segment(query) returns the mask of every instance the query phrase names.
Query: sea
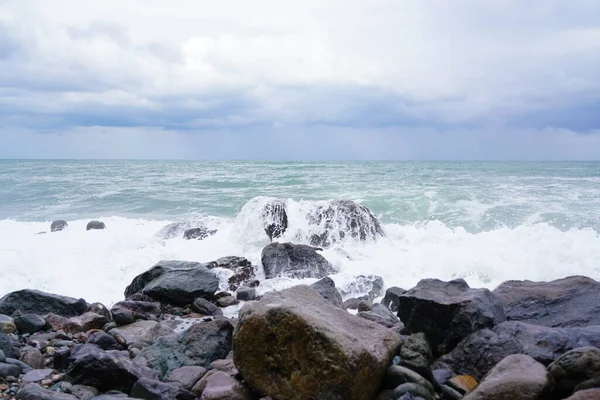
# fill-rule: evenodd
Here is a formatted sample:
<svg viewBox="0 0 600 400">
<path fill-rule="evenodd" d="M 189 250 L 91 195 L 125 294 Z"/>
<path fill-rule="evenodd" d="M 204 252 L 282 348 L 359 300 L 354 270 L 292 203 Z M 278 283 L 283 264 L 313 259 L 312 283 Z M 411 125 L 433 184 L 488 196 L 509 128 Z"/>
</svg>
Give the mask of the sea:
<svg viewBox="0 0 600 400">
<path fill-rule="evenodd" d="M 262 207 L 272 198 L 285 199 L 290 227 L 280 240 L 308 244 L 312 232 L 305 215 L 329 200 L 344 199 L 357 201 L 370 209 L 382 223 L 386 237 L 362 241 L 348 237 L 321 252 L 339 272 L 332 277 L 346 298 L 361 294 L 356 282 L 357 276 L 381 275 L 386 286 L 411 287 L 424 278 L 465 279 L 471 287 L 494 288 L 505 280 L 547 281 L 571 275 L 584 275 L 600 280 L 600 163 L 588 162 L 332 162 L 186 161 L 84 161 L 0 160 L 0 295 L 26 287 L 105 303 L 109 306 L 122 299 L 124 290 L 134 277 L 161 260 L 183 260 L 205 262 L 232 255 L 246 257 L 260 268 L 261 251 L 269 242 L 260 219 Z M 218 233 L 203 240 L 166 239 L 157 234 L 168 223 L 198 218 Z M 279 278 L 260 282 L 259 293 L 314 281 Z M 62 232 L 49 233 L 52 220 L 65 219 L 70 226 Z M 85 231 L 89 220 L 102 220 L 106 225 L 106 230 Z"/>
</svg>

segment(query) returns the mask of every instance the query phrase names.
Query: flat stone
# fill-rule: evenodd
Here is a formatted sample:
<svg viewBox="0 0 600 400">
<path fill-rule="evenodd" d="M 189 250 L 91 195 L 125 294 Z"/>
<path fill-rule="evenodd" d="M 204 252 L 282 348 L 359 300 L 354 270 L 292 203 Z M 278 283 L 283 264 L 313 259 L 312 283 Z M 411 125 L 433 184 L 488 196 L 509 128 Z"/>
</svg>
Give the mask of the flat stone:
<svg viewBox="0 0 600 400">
<path fill-rule="evenodd" d="M 22 388 L 17 394 L 16 399 L 21 400 L 79 400 L 75 395 L 69 394 L 52 391 L 44 388 L 34 383 L 29 383 Z"/>
<path fill-rule="evenodd" d="M 199 366 L 185 366 L 180 368 L 173 370 L 169 376 L 168 381 L 172 382 L 176 382 L 180 384 L 184 389 L 191 390 L 194 385 L 207 373 L 207 369 Z"/>
<path fill-rule="evenodd" d="M 50 369 L 37 369 L 29 372 L 24 375 L 23 380 L 24 383 L 34 383 L 42 381 L 51 378 L 54 374 L 54 370 Z"/>
<path fill-rule="evenodd" d="M 0 299 L 0 314 L 12 315 L 15 311 L 19 310 L 23 314 L 28 314 L 45 315 L 51 313 L 67 317 L 77 316 L 84 312 L 87 308 L 87 303 L 82 299 L 77 299 L 69 297 L 57 295 L 36 290 L 25 289 L 18 291 L 12 292 Z"/>
</svg>

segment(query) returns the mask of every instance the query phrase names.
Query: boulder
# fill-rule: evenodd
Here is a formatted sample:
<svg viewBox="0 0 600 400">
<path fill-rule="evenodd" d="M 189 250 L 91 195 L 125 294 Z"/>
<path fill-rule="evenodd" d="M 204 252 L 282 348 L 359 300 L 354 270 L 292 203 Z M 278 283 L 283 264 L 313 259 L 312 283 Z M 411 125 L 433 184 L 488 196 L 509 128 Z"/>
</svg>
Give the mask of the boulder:
<svg viewBox="0 0 600 400">
<path fill-rule="evenodd" d="M 82 314 L 87 308 L 87 304 L 85 300 L 52 294 L 36 290 L 24 289 L 7 294 L 0 299 L 0 314 L 12 315 L 17 309 L 23 314 L 32 314 L 43 315 L 52 313 L 66 317 L 72 317 Z"/>
<path fill-rule="evenodd" d="M 371 302 L 376 298 L 382 295 L 384 282 L 382 277 L 375 275 L 361 275 L 354 277 L 353 281 L 344 287 L 341 288 L 341 293 L 344 298 L 350 297 L 354 297 Z"/>
<path fill-rule="evenodd" d="M 416 287 L 399 296 L 398 315 L 405 325 L 405 332 L 410 333 L 424 332 L 436 355 L 447 353 L 451 350 L 464 338 L 472 333 L 485 328 L 490 328 L 505 321 L 503 309 L 496 297 L 487 289 L 473 289 L 462 279 L 445 282 L 435 279 L 424 279 L 419 282 Z"/>
<path fill-rule="evenodd" d="M 104 350 L 120 350 L 121 347 L 114 337 L 102 331 L 98 331 L 91 334 L 88 339 L 86 343 L 95 345 L 99 347 Z"/>
<path fill-rule="evenodd" d="M 146 378 L 140 378 L 134 385 L 130 393 L 131 397 L 139 399 L 150 400 L 194 400 L 195 397 L 192 393 L 176 384 L 161 382 L 157 380 Z"/>
<path fill-rule="evenodd" d="M 600 291 L 600 283 L 590 278 L 579 276 L 571 276 L 566 278 L 547 282 L 517 281 L 507 281 L 498 286 L 493 292 L 503 305 L 507 320 L 512 320 L 551 327 L 580 327 L 594 325 L 600 325 L 600 303 L 597 296 Z"/>
<path fill-rule="evenodd" d="M 80 385 L 71 385 L 69 393 L 74 395 L 81 400 L 90 400 L 95 397 L 99 395 L 99 391 L 97 389 L 90 386 Z M 62 384 L 67 383 L 63 381 Z"/>
<path fill-rule="evenodd" d="M 86 332 L 93 329 L 102 329 L 109 321 L 105 316 L 91 312 L 87 312 L 82 315 L 70 318 L 70 322 L 73 327 L 77 327 L 78 332 Z M 72 330 L 74 332 L 77 330 Z"/>
<path fill-rule="evenodd" d="M 14 320 L 10 317 L 6 315 L 0 315 L 0 334 L 9 334 L 14 333 L 17 329 L 16 325 L 14 324 Z"/>
<path fill-rule="evenodd" d="M 230 295 L 228 296 L 219 297 L 216 301 L 217 306 L 224 308 L 230 306 L 239 304 L 241 302 L 235 297 Z"/>
<path fill-rule="evenodd" d="M 115 322 L 119 325 L 126 325 L 138 320 L 158 320 L 159 316 L 163 313 L 160 303 L 152 301 L 125 300 L 116 303 L 111 310 L 111 314 Z"/>
<path fill-rule="evenodd" d="M 180 384 L 183 388 L 187 390 L 191 390 L 194 385 L 207 373 L 207 369 L 199 366 L 186 366 L 179 368 L 172 371 L 168 378 L 168 382 L 174 382 Z"/>
<path fill-rule="evenodd" d="M 567 352 L 560 357 L 548 367 L 548 377 L 554 398 L 561 399 L 566 397 L 575 391 L 587 389 L 596 387 L 600 387 L 600 350 L 596 347 L 580 347 Z"/>
<path fill-rule="evenodd" d="M 22 370 L 19 366 L 11 364 L 4 363 L 0 363 L 0 378 L 5 378 L 9 376 L 16 377 L 17 377 L 21 374 Z"/>
<path fill-rule="evenodd" d="M 429 379 L 433 378 L 430 367 L 433 359 L 432 351 L 426 337 L 423 333 L 417 333 L 409 336 L 405 339 L 400 349 L 399 355 L 400 359 L 400 365 L 407 367 L 415 371 Z"/>
<path fill-rule="evenodd" d="M 185 232 L 189 230 L 198 229 L 206 232 L 210 235 L 214 234 L 215 231 L 207 227 L 207 217 L 200 215 L 188 218 L 181 221 L 169 224 L 163 228 L 158 232 L 156 236 L 162 239 L 167 239 L 180 238 L 184 237 Z"/>
<path fill-rule="evenodd" d="M 46 325 L 45 319 L 38 315 L 34 314 L 26 314 L 15 317 L 14 321 L 18 331 L 22 334 L 32 334 L 39 331 L 43 330 Z"/>
<path fill-rule="evenodd" d="M 89 305 L 88 309 L 86 311 L 101 315 L 105 317 L 108 321 L 112 321 L 112 316 L 109 309 L 101 303 L 97 302 Z"/>
<path fill-rule="evenodd" d="M 447 385 L 462 394 L 468 393 L 474 390 L 479 384 L 477 380 L 473 377 L 469 375 L 458 375 L 460 376 L 455 376 L 451 378 L 447 381 Z"/>
<path fill-rule="evenodd" d="M 95 230 L 101 230 L 106 229 L 105 223 L 101 221 L 99 221 L 93 220 L 95 221 L 90 221 L 86 226 L 86 231 Z"/>
<path fill-rule="evenodd" d="M 252 398 L 248 389 L 243 385 L 224 372 L 216 370 L 211 370 L 193 387 L 192 392 L 200 397 L 200 400 L 251 400 Z"/>
<path fill-rule="evenodd" d="M 137 276 L 126 289 L 125 296 L 128 297 L 136 293 L 141 292 L 159 301 L 175 305 L 184 305 L 192 303 L 197 297 L 209 297 L 213 295 L 219 287 L 219 279 L 216 274 L 208 269 L 206 265 L 193 262 L 171 261 L 161 261 L 150 269 L 142 274 Z"/>
<path fill-rule="evenodd" d="M 262 220 L 265 232 L 271 240 L 281 237 L 287 229 L 288 225 L 288 218 L 286 210 L 286 204 L 284 200 L 278 199 L 273 199 L 266 204 L 263 209 L 261 215 L 261 220 Z"/>
<path fill-rule="evenodd" d="M 308 286 L 300 285 L 278 292 L 269 292 L 259 301 L 246 303 L 240 311 L 240 318 L 233 336 L 234 362 L 245 381 L 263 396 L 291 399 L 370 399 L 375 397 L 386 369 L 401 342 L 399 335 L 379 325 L 356 317 L 326 301 L 318 292 Z"/>
<path fill-rule="evenodd" d="M 189 240 L 202 240 L 217 233 L 217 230 L 209 229 L 208 230 L 205 226 L 200 228 L 194 228 L 186 230 L 183 235 L 184 239 Z"/>
<path fill-rule="evenodd" d="M 142 353 L 149 363 L 159 374 L 160 378 L 166 378 L 174 370 L 181 367 L 195 365 L 207 368 L 212 361 L 225 358 L 231 349 L 233 326 L 230 321 L 224 318 L 216 318 L 215 320 L 194 325 L 183 333 L 160 337 L 154 344 L 144 349 Z"/>
<path fill-rule="evenodd" d="M 21 353 L 20 360 L 29 366 L 34 369 L 40 369 L 44 367 L 44 358 L 40 350 L 37 348 L 26 346 L 27 348 L 21 349 Z"/>
<path fill-rule="evenodd" d="M 596 388 L 592 389 L 588 389 L 579 391 L 575 393 L 571 396 L 566 399 L 567 400 L 596 400 L 600 399 L 600 388 Z"/>
<path fill-rule="evenodd" d="M 303 245 L 297 245 L 289 243 L 271 243 L 262 250 L 261 258 L 266 280 L 277 277 L 302 278 L 322 278 L 328 275 L 336 272 L 329 262 L 321 255 L 319 255 L 314 247 Z"/>
<path fill-rule="evenodd" d="M 137 380 L 144 377 L 152 379 L 156 377 L 154 371 L 139 365 L 130 360 L 128 353 L 119 351 L 104 351 L 97 346 L 92 344 L 85 344 L 74 347 L 70 356 L 70 365 L 67 371 L 67 375 L 72 379 L 73 383 L 87 385 L 95 387 L 102 391 L 112 390 L 113 389 L 125 392 L 129 392 Z"/>
<path fill-rule="evenodd" d="M 391 310 L 391 311 L 396 312 L 398 311 L 399 297 L 404 294 L 407 290 L 397 287 L 391 287 L 386 290 L 385 295 L 381 302 L 383 304 Z"/>
<path fill-rule="evenodd" d="M 208 316 L 219 315 L 223 315 L 223 313 L 219 307 L 205 299 L 199 298 L 193 301 L 192 310 L 203 315 Z"/>
<path fill-rule="evenodd" d="M 318 292 L 324 298 L 333 305 L 337 307 L 343 308 L 342 298 L 335 286 L 335 282 L 329 277 L 325 277 L 314 283 L 310 286 Z"/>
<path fill-rule="evenodd" d="M 348 237 L 363 241 L 370 239 L 374 240 L 385 235 L 381 224 L 368 208 L 358 203 L 348 200 L 333 200 L 316 208 L 307 215 L 308 224 L 315 226 L 318 233 L 313 234 L 310 240 L 312 245 L 322 247 L 328 247 L 343 240 Z"/>
<path fill-rule="evenodd" d="M 508 356 L 495 366 L 475 390 L 464 397 L 464 400 L 503 400 L 508 399 L 531 400 L 537 400 L 542 399 L 547 386 L 546 371 L 545 367 L 527 355 L 518 354 Z"/>
<path fill-rule="evenodd" d="M 391 312 L 388 308 L 381 304 L 377 303 L 372 305 L 370 311 L 359 311 L 357 315 L 362 318 L 364 318 L 372 321 L 389 328 L 393 327 L 401 323 L 398 317 Z"/>
<path fill-rule="evenodd" d="M 68 223 L 66 221 L 62 220 L 56 220 L 58 221 L 53 221 L 51 224 L 51 232 L 56 232 L 61 231 L 68 227 Z"/>
<path fill-rule="evenodd" d="M 235 273 L 228 279 L 229 290 L 234 291 L 238 289 L 241 285 L 252 286 L 252 282 L 256 282 L 255 269 L 251 262 L 246 259 L 246 258 L 234 256 L 230 256 L 226 257 L 223 257 L 208 264 L 208 269 L 217 268 L 227 269 Z"/>
<path fill-rule="evenodd" d="M 21 400 L 80 400 L 75 395 L 57 392 L 46 389 L 34 383 L 31 383 L 24 386 L 17 394 L 16 399 Z"/>
<path fill-rule="evenodd" d="M 434 366 L 438 368 L 448 367 L 456 373 L 471 375 L 479 380 L 500 361 L 511 354 L 526 354 L 544 365 L 548 365 L 557 359 L 565 352 L 583 346 L 599 345 L 600 326 L 594 326 L 582 328 L 552 328 L 513 321 L 507 321 L 491 329 L 484 329 L 472 334 L 459 343 L 453 351 L 437 360 Z M 480 356 L 485 353 L 485 357 Z"/>
<path fill-rule="evenodd" d="M 176 328 L 184 322 L 180 320 L 164 320 L 159 322 L 153 321 L 141 320 L 132 324 L 113 329 L 109 331 L 109 334 L 115 338 L 120 343 L 127 347 L 132 347 L 142 349 L 154 343 L 158 338 L 173 334 Z"/>
<path fill-rule="evenodd" d="M 236 297 L 238 300 L 245 301 L 250 301 L 255 299 L 256 297 L 256 289 L 253 287 L 249 287 L 243 286 L 238 289 L 236 293 Z"/>
</svg>

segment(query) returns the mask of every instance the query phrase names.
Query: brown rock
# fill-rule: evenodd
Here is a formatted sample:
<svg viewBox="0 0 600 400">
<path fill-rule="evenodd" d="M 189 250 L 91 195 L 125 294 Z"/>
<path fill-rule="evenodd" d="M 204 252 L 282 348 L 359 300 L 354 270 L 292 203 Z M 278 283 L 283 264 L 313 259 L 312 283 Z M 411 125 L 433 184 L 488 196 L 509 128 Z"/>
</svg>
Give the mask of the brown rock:
<svg viewBox="0 0 600 400">
<path fill-rule="evenodd" d="M 461 375 L 450 378 L 446 384 L 447 384 L 456 389 L 457 389 L 463 393 L 468 393 L 474 390 L 478 385 L 477 380 L 473 377 L 469 375 Z"/>
</svg>

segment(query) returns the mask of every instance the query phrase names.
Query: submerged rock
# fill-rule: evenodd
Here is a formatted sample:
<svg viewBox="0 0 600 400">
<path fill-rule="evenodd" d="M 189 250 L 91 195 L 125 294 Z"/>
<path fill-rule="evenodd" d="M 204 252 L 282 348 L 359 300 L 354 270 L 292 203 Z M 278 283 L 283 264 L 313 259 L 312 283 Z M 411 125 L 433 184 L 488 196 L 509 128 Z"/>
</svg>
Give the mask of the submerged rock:
<svg viewBox="0 0 600 400">
<path fill-rule="evenodd" d="M 23 314 L 32 314 L 43 315 L 51 313 L 66 317 L 72 317 L 82 314 L 87 308 L 87 304 L 85 300 L 72 298 L 30 289 L 24 289 L 19 291 L 11 292 L 0 299 L 0 314 L 12 315 L 17 309 Z"/>
<path fill-rule="evenodd" d="M 189 218 L 188 218 L 181 221 L 169 224 L 159 231 L 156 236 L 165 240 L 184 237 L 186 231 L 190 231 L 190 235 L 194 235 L 193 231 L 198 230 L 197 232 L 204 232 L 207 237 L 216 233 L 216 229 L 211 229 L 207 227 L 208 217 L 204 216 L 194 216 Z M 196 237 L 190 237 L 190 239 L 199 239 Z"/>
<path fill-rule="evenodd" d="M 217 230 L 212 230 L 205 228 L 193 228 L 185 231 L 183 237 L 187 240 L 202 240 L 217 233 Z"/>
<path fill-rule="evenodd" d="M 278 292 L 267 293 L 261 300 L 245 304 L 240 311 L 240 319 L 234 333 L 233 344 L 235 364 L 247 383 L 262 395 L 290 399 L 373 399 L 376 394 L 386 369 L 401 342 L 399 335 L 374 323 L 357 318 L 346 311 L 329 303 L 312 288 L 302 285 Z"/>
<path fill-rule="evenodd" d="M 270 201 L 265 205 L 261 214 L 261 220 L 262 220 L 265 232 L 271 240 L 281 237 L 287 229 L 288 225 L 288 218 L 286 210 L 285 200 L 275 199 Z"/>
<path fill-rule="evenodd" d="M 382 277 L 375 275 L 361 275 L 354 277 L 353 281 L 341 290 L 343 297 L 347 298 L 349 296 L 358 297 L 363 300 L 367 300 L 371 302 L 376 298 L 382 295 L 383 293 L 384 282 Z"/>
<path fill-rule="evenodd" d="M 310 225 L 317 225 L 321 232 L 313 235 L 310 240 L 313 246 L 328 247 L 348 237 L 364 241 L 368 239 L 376 239 L 385 235 L 381 224 L 368 208 L 358 203 L 348 200 L 334 200 L 324 205 L 319 207 L 307 215 L 307 219 Z"/>
<path fill-rule="evenodd" d="M 92 230 L 101 230 L 106 229 L 104 222 L 100 221 L 91 221 L 87 224 L 86 229 L 87 231 Z"/>
<path fill-rule="evenodd" d="M 321 255 L 317 253 L 316 249 L 310 246 L 287 243 L 271 243 L 262 250 L 261 259 L 265 274 L 265 278 L 269 279 L 277 277 L 304 278 L 322 278 L 328 275 L 336 272 L 330 263 Z"/>
<path fill-rule="evenodd" d="M 125 296 L 128 297 L 136 293 L 142 292 L 146 295 L 159 301 L 175 305 L 184 305 L 192 303 L 197 297 L 210 297 L 216 292 L 219 286 L 219 280 L 216 274 L 208 269 L 206 264 L 202 264 L 194 262 L 176 261 L 161 261 L 147 271 L 135 277 L 131 284 L 125 289 Z"/>
<path fill-rule="evenodd" d="M 443 354 L 453 349 L 458 342 L 470 334 L 481 329 L 490 328 L 499 323 L 505 321 L 503 309 L 497 298 L 488 289 L 473 289 L 462 279 L 445 282 L 435 279 L 424 279 L 419 282 L 416 287 L 399 296 L 398 315 L 405 325 L 405 332 L 410 333 L 424 332 L 435 354 Z"/>
<path fill-rule="evenodd" d="M 507 281 L 498 286 L 493 292 L 503 305 L 507 320 L 513 320 L 551 327 L 579 327 L 593 325 L 600 325 L 600 304 L 599 300 L 600 283 L 590 278 L 579 276 L 572 276 L 548 282 L 516 281 Z"/>
<path fill-rule="evenodd" d="M 66 221 L 62 220 L 56 220 L 58 221 L 53 221 L 51 224 L 51 232 L 58 232 L 63 230 L 68 227 L 68 223 Z"/>
</svg>

